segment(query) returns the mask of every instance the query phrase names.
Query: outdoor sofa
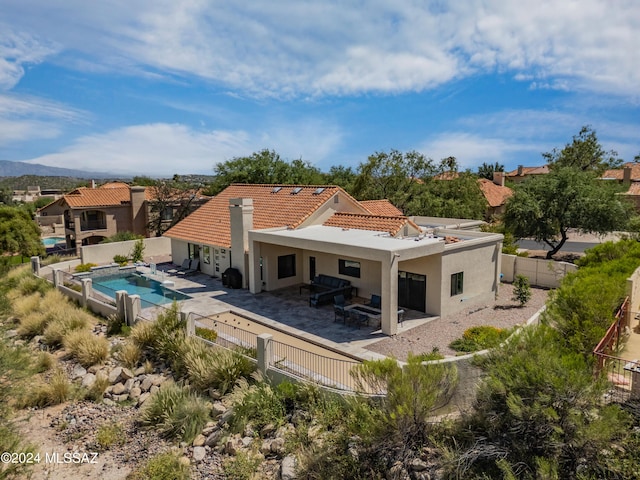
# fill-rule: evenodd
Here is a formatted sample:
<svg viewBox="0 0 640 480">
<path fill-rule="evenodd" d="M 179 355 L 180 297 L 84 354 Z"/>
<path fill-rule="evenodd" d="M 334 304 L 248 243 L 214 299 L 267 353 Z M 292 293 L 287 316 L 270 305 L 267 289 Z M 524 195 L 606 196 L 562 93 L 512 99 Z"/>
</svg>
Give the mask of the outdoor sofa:
<svg viewBox="0 0 640 480">
<path fill-rule="evenodd" d="M 309 299 L 310 306 L 316 307 L 320 305 L 332 303 L 335 297 L 333 296 L 342 295 L 349 300 L 352 296 L 352 286 L 349 280 L 342 279 L 328 275 L 320 274 L 314 278 L 310 285 L 310 289 L 311 293 Z"/>
</svg>

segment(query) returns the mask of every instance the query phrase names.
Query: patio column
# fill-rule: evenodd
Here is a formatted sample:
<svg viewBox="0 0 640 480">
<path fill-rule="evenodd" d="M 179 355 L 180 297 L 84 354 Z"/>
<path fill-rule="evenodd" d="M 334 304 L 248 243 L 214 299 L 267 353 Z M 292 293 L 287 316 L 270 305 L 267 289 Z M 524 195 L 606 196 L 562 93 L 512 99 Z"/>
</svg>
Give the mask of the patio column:
<svg viewBox="0 0 640 480">
<path fill-rule="evenodd" d="M 398 278 L 398 272 L 399 254 L 392 252 L 389 258 L 381 260 L 381 331 L 386 335 L 395 335 L 397 332 L 397 314 L 398 306 L 397 302 Z"/>
<path fill-rule="evenodd" d="M 92 293 L 92 279 L 90 278 L 84 278 L 81 280 L 82 288 L 82 306 L 83 308 L 87 308 L 89 298 L 91 297 Z"/>
<path fill-rule="evenodd" d="M 262 292 L 262 280 L 260 277 L 261 242 L 255 241 L 249 239 L 249 266 L 248 270 L 249 280 L 249 289 L 252 294 L 256 294 Z"/>
</svg>

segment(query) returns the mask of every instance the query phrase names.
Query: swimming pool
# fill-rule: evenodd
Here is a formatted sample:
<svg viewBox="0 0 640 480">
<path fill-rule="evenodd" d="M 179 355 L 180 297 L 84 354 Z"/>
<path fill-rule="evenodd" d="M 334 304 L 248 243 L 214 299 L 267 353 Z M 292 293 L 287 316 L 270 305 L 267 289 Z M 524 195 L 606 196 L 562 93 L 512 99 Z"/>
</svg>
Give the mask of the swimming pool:
<svg viewBox="0 0 640 480">
<path fill-rule="evenodd" d="M 65 241 L 65 237 L 48 237 L 42 239 L 42 243 L 43 243 L 45 247 L 52 247 L 59 243 L 64 243 Z"/>
<path fill-rule="evenodd" d="M 97 277 L 92 279 L 93 288 L 115 299 L 115 291 L 124 290 L 131 294 L 135 294 L 140 295 L 142 303 L 142 308 L 147 308 L 156 305 L 160 305 L 192 298 L 187 295 L 177 291 L 169 289 L 156 280 L 150 279 L 137 274 L 129 274 L 125 276 L 115 276 Z"/>
</svg>

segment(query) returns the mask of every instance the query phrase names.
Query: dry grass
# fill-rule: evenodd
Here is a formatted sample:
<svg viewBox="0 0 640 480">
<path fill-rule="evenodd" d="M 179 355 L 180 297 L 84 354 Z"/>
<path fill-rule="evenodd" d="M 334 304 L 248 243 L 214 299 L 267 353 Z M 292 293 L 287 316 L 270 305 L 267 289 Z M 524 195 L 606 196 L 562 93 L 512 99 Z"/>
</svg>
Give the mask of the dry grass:
<svg viewBox="0 0 640 480">
<path fill-rule="evenodd" d="M 55 363 L 55 359 L 53 355 L 48 352 L 42 351 L 37 356 L 35 360 L 34 365 L 35 370 L 39 373 L 45 372 L 49 370 L 53 367 Z"/>
<path fill-rule="evenodd" d="M 28 390 L 17 401 L 18 408 L 31 407 L 43 407 L 60 404 L 72 397 L 73 389 L 65 372 L 61 369 L 57 369 L 47 381 L 36 380 Z"/>
<path fill-rule="evenodd" d="M 95 381 L 91 387 L 85 391 L 84 396 L 85 399 L 94 401 L 95 402 L 101 402 L 105 391 L 110 384 L 107 375 L 97 375 Z"/>
<path fill-rule="evenodd" d="M 47 325 L 48 319 L 42 312 L 34 311 L 25 316 L 20 320 L 20 324 L 17 330 L 18 334 L 22 337 L 31 338 L 37 335 L 42 335 Z"/>
<path fill-rule="evenodd" d="M 128 341 L 122 347 L 115 355 L 118 361 L 128 368 L 132 369 L 136 367 L 141 360 L 142 356 L 142 351 L 140 347 L 134 342 Z"/>
<path fill-rule="evenodd" d="M 13 296 L 17 297 L 13 299 L 12 303 L 14 314 L 21 318 L 22 318 L 34 312 L 39 311 L 41 303 L 42 297 L 37 293 L 26 296 L 22 296 L 18 294 L 16 290 L 13 290 L 9 296 Z"/>
<path fill-rule="evenodd" d="M 155 343 L 158 334 L 154 324 L 150 322 L 140 321 L 132 327 L 129 337 L 133 343 L 137 345 L 139 348 L 143 349 L 151 347 Z"/>
<path fill-rule="evenodd" d="M 95 335 L 90 331 L 86 330 L 73 330 L 64 337 L 62 342 L 65 349 L 82 365 L 86 367 L 104 362 L 108 358 L 109 352 L 109 343 L 107 339 L 103 337 L 99 337 Z"/>
<path fill-rule="evenodd" d="M 44 331 L 44 340 L 47 345 L 57 347 L 63 344 L 64 337 L 74 331 L 87 329 L 89 325 L 89 319 L 85 313 L 75 308 L 69 310 L 68 314 L 64 316 L 58 316 L 48 324 Z"/>
</svg>

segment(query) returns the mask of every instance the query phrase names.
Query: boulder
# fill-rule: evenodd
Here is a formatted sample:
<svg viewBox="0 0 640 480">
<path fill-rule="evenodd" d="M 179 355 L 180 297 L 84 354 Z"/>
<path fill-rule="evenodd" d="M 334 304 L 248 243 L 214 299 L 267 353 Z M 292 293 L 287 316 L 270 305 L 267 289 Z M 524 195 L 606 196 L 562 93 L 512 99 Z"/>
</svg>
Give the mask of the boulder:
<svg viewBox="0 0 640 480">
<path fill-rule="evenodd" d="M 196 437 L 193 441 L 192 445 L 195 447 L 199 447 L 204 446 L 206 439 L 206 438 L 204 435 L 200 434 L 196 436 Z"/>
<path fill-rule="evenodd" d="M 279 475 L 280 480 L 293 480 L 297 479 L 296 471 L 296 459 L 293 455 L 289 455 L 284 457 L 281 464 L 280 468 Z"/>
<path fill-rule="evenodd" d="M 271 452 L 275 454 L 280 454 L 284 452 L 285 440 L 283 437 L 278 437 L 274 439 L 273 439 L 271 443 L 270 448 Z"/>
<path fill-rule="evenodd" d="M 124 384 L 125 391 L 129 392 L 133 388 L 135 381 L 133 378 L 130 378 L 126 380 Z"/>
<path fill-rule="evenodd" d="M 151 395 L 149 392 L 144 392 L 146 393 L 142 393 L 138 399 L 137 404 L 138 407 L 142 406 Z"/>
<path fill-rule="evenodd" d="M 428 466 L 428 464 L 423 460 L 419 458 L 416 458 L 411 461 L 410 466 L 411 470 L 415 472 L 421 472 L 427 470 Z"/>
<path fill-rule="evenodd" d="M 205 443 L 206 446 L 213 447 L 217 445 L 223 437 L 224 437 L 225 433 L 223 430 L 219 429 L 214 431 L 206 438 Z"/>
<path fill-rule="evenodd" d="M 141 390 L 144 392 L 148 392 L 151 387 L 153 384 L 152 379 L 149 377 L 151 376 L 146 376 L 142 382 L 140 386 Z"/>
<path fill-rule="evenodd" d="M 149 388 L 149 393 L 152 395 L 158 391 L 159 389 L 160 388 L 156 385 L 152 385 L 150 389 Z"/>
<path fill-rule="evenodd" d="M 121 380 L 121 376 L 123 368 L 121 367 L 115 367 L 115 368 L 111 370 L 108 377 L 109 381 L 109 383 L 113 385 L 113 384 L 117 383 Z"/>
<path fill-rule="evenodd" d="M 206 449 L 201 446 L 197 446 L 193 448 L 193 460 L 197 463 L 201 462 L 206 456 Z"/>
<path fill-rule="evenodd" d="M 93 386 L 96 381 L 96 377 L 97 376 L 92 373 L 87 373 L 82 379 L 81 383 L 82 387 L 89 388 Z"/>
<path fill-rule="evenodd" d="M 124 393 L 125 393 L 126 390 L 124 385 L 121 383 L 117 383 L 111 387 L 111 393 L 114 395 L 120 395 Z"/>
<path fill-rule="evenodd" d="M 135 387 L 131 389 L 129 393 L 130 397 L 136 399 L 140 397 L 142 392 L 141 393 L 141 389 L 137 387 Z"/>
<path fill-rule="evenodd" d="M 211 413 L 212 417 L 212 418 L 217 419 L 223 415 L 227 409 L 221 402 L 214 402 Z"/>
</svg>

